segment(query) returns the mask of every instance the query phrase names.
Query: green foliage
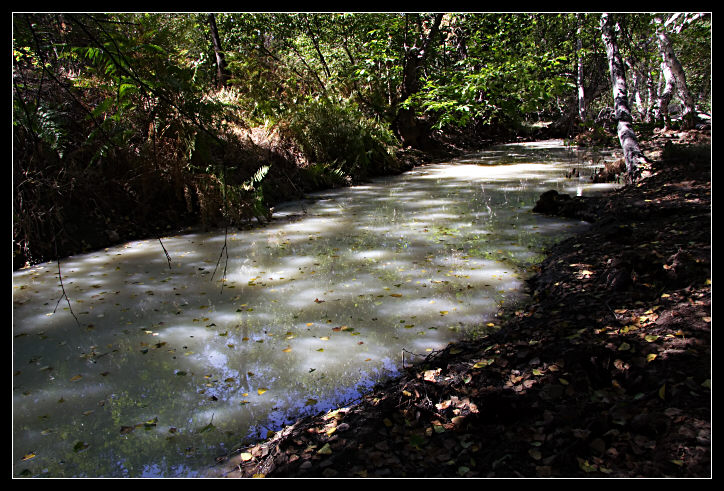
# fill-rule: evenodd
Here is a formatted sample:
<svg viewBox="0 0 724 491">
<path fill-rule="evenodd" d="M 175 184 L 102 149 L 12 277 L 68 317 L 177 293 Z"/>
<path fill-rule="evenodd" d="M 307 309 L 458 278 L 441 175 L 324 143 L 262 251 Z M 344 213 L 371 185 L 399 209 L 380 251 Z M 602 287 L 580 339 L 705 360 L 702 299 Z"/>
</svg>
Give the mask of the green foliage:
<svg viewBox="0 0 724 491">
<path fill-rule="evenodd" d="M 339 175 L 357 177 L 372 174 L 390 165 L 394 159 L 392 148 L 396 143 L 394 136 L 384 125 L 365 117 L 354 104 L 348 103 L 335 104 L 322 100 L 310 100 L 296 108 L 290 122 L 290 130 L 300 145 L 309 161 L 331 169 Z"/>
<path fill-rule="evenodd" d="M 89 181 L 89 171 L 97 172 L 93 186 L 101 197 L 111 194 L 101 186 L 123 190 L 139 208 L 152 209 L 148 190 L 169 187 L 177 197 L 198 185 L 199 193 L 220 195 L 222 181 L 230 187 L 242 186 L 266 160 L 239 150 L 249 143 L 243 133 L 256 125 L 280 129 L 301 151 L 307 179 L 316 184 L 338 184 L 399 168 L 395 156 L 403 131 L 444 131 L 454 126 L 518 130 L 527 121 L 562 120 L 576 114 L 576 70 L 581 59 L 589 112 L 587 126 L 605 124 L 611 95 L 605 54 L 598 29 L 598 14 L 447 13 L 437 25 L 437 13 L 217 13 L 217 26 L 231 78 L 223 90 L 216 89 L 216 61 L 205 13 L 22 13 L 13 15 L 13 113 L 14 177 L 25 185 L 17 191 L 16 215 L 22 223 L 47 223 L 47 208 L 58 214 L 46 229 L 62 229 L 62 205 L 75 183 Z M 711 109 L 711 15 L 680 14 L 668 29 L 701 110 Z M 660 57 L 652 41 L 652 14 L 618 14 L 622 52 L 643 81 L 658 82 Z M 259 204 L 266 199 L 260 180 L 249 191 L 240 187 L 239 196 Z M 237 175 L 221 175 L 224 162 L 237 167 Z M 641 118 L 656 102 L 649 98 L 636 116 Z M 54 201 L 40 204 L 36 196 L 52 196 Z M 39 192 L 38 182 L 58 193 Z M 407 116 L 412 114 L 425 121 L 418 125 Z"/>
<path fill-rule="evenodd" d="M 542 24 L 549 25 L 556 20 L 550 17 L 518 14 L 514 15 L 466 15 L 459 18 L 460 29 L 470 33 L 466 38 L 467 56 L 457 59 L 450 69 L 442 71 L 427 80 L 422 89 L 409 104 L 435 117 L 436 127 L 441 128 L 451 124 L 468 125 L 472 120 L 515 126 L 529 114 L 549 110 L 556 101 L 567 94 L 575 93 L 575 85 L 569 75 L 573 70 L 569 51 L 555 49 L 541 34 Z"/>
</svg>

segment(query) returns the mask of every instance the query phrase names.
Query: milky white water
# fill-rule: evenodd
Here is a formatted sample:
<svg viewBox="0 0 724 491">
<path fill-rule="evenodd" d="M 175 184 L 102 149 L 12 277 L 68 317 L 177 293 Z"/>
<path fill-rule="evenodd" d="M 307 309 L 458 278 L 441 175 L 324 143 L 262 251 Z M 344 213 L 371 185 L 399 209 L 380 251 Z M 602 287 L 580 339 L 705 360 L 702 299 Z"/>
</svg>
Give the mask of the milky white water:
<svg viewBox="0 0 724 491">
<path fill-rule="evenodd" d="M 572 167 L 583 168 L 588 158 L 551 141 L 498 147 L 446 163 L 421 166 L 401 176 L 377 179 L 365 185 L 318 193 L 303 201 L 277 207 L 273 223 L 250 231 L 228 231 L 226 256 L 215 271 L 225 240 L 223 230 L 162 238 L 171 259 L 171 269 L 158 240 L 137 241 L 61 260 L 62 281 L 78 325 L 62 295 L 56 263 L 45 263 L 13 273 L 13 475 L 19 476 L 78 477 L 202 477 L 216 457 L 294 421 L 298 417 L 348 403 L 377 382 L 396 374 L 404 358 L 408 364 L 459 338 L 484 335 L 501 305 L 521 300 L 525 268 L 540 260 L 544 248 L 586 226 L 580 222 L 540 216 L 530 211 L 539 195 L 550 188 L 576 196 L 611 187 L 563 177 Z"/>
</svg>

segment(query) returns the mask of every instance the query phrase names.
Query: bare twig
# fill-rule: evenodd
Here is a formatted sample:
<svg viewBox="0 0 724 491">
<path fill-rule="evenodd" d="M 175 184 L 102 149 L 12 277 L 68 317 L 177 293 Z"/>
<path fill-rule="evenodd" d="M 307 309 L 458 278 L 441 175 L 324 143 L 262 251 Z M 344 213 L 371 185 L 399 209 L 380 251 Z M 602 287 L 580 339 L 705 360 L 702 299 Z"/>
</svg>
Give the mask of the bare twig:
<svg viewBox="0 0 724 491">
<path fill-rule="evenodd" d="M 169 269 L 171 269 L 171 258 L 168 252 L 163 244 L 160 237 L 158 237 L 158 239 L 159 243 L 160 243 L 168 262 Z"/>
<path fill-rule="evenodd" d="M 226 258 L 223 273 L 221 280 L 221 288 L 220 295 L 223 291 L 223 288 L 226 280 L 228 261 L 227 234 L 228 236 L 228 225 L 225 227 L 224 244 L 221 250 L 220 255 L 217 261 L 217 263 L 211 278 L 211 282 L 213 279 L 219 266 L 222 256 L 226 253 Z"/>
<path fill-rule="evenodd" d="M 81 327 L 80 323 L 77 317 L 73 311 L 69 298 L 64 288 L 61 271 L 60 264 L 60 260 L 61 259 L 57 258 L 58 271 L 58 275 L 60 282 L 62 293 L 61 297 L 59 298 L 53 313 L 55 313 L 59 304 L 61 300 L 62 300 L 64 296 L 67 302 L 70 312 L 73 316 L 78 326 Z M 57 245 L 56 247 L 56 257 L 57 255 Z"/>
</svg>

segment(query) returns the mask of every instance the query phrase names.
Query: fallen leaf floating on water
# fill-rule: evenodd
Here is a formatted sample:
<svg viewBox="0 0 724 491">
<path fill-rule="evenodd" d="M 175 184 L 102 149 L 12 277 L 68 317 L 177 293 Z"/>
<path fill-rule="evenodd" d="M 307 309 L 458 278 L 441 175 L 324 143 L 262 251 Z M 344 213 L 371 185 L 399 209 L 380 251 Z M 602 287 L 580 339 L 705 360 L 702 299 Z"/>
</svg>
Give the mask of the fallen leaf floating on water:
<svg viewBox="0 0 724 491">
<path fill-rule="evenodd" d="M 199 429 L 199 433 L 203 433 L 211 430 L 215 428 L 215 427 L 211 422 L 205 426 L 200 430 Z"/>
<path fill-rule="evenodd" d="M 88 448 L 89 444 L 85 442 L 81 441 L 79 441 L 74 445 L 73 450 L 75 452 L 79 452 L 84 450 Z"/>
</svg>

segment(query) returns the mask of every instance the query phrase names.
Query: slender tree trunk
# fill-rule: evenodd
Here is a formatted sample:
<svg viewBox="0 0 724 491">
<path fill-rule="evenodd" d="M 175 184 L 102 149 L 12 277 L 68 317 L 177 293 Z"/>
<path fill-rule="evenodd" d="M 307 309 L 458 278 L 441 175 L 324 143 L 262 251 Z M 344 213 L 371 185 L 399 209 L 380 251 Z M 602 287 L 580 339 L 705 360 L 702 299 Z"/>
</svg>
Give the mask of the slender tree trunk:
<svg viewBox="0 0 724 491">
<path fill-rule="evenodd" d="M 667 86 L 665 92 L 670 92 L 668 95 L 669 101 L 675 87 L 681 100 L 683 107 L 683 120 L 685 130 L 693 127 L 695 120 L 695 111 L 693 99 L 688 89 L 684 69 L 676 56 L 664 26 L 664 22 L 660 16 L 655 17 L 656 31 L 659 49 L 662 59 L 662 69 L 667 80 Z M 673 86 L 670 86 L 670 81 Z"/>
<path fill-rule="evenodd" d="M 586 110 L 584 86 L 583 70 L 582 41 L 581 37 L 582 25 L 581 14 L 577 14 L 577 49 L 576 47 L 577 55 L 577 79 L 576 79 L 578 99 L 578 114 L 581 122 L 585 122 L 586 116 Z"/>
<path fill-rule="evenodd" d="M 674 89 L 674 77 L 666 63 L 662 62 L 661 65 L 661 78 L 658 98 L 656 120 L 663 122 L 665 129 L 669 129 L 671 126 L 669 111 L 669 105 L 673 95 Z"/>
<path fill-rule="evenodd" d="M 644 86 L 643 78 L 644 74 L 638 70 L 634 64 L 626 61 L 626 65 L 631 75 L 632 90 L 633 92 L 631 102 L 635 107 L 643 121 L 645 118 L 645 112 L 646 110 L 641 90 L 642 86 Z"/>
<path fill-rule="evenodd" d="M 600 24 L 603 42 L 606 48 L 609 65 L 613 93 L 615 117 L 617 124 L 617 132 L 623 151 L 628 176 L 632 179 L 636 176 L 638 166 L 646 160 L 639 146 L 638 141 L 632 126 L 633 121 L 628 102 L 628 93 L 625 75 L 625 67 L 618 49 L 614 32 L 613 24 L 608 14 L 604 12 L 601 16 Z"/>
<path fill-rule="evenodd" d="M 227 67 L 227 64 L 219 36 L 215 19 L 215 14 L 211 13 L 208 15 L 213 47 L 215 53 L 217 68 L 217 87 L 221 88 L 226 86 L 230 77 Z"/>
</svg>

